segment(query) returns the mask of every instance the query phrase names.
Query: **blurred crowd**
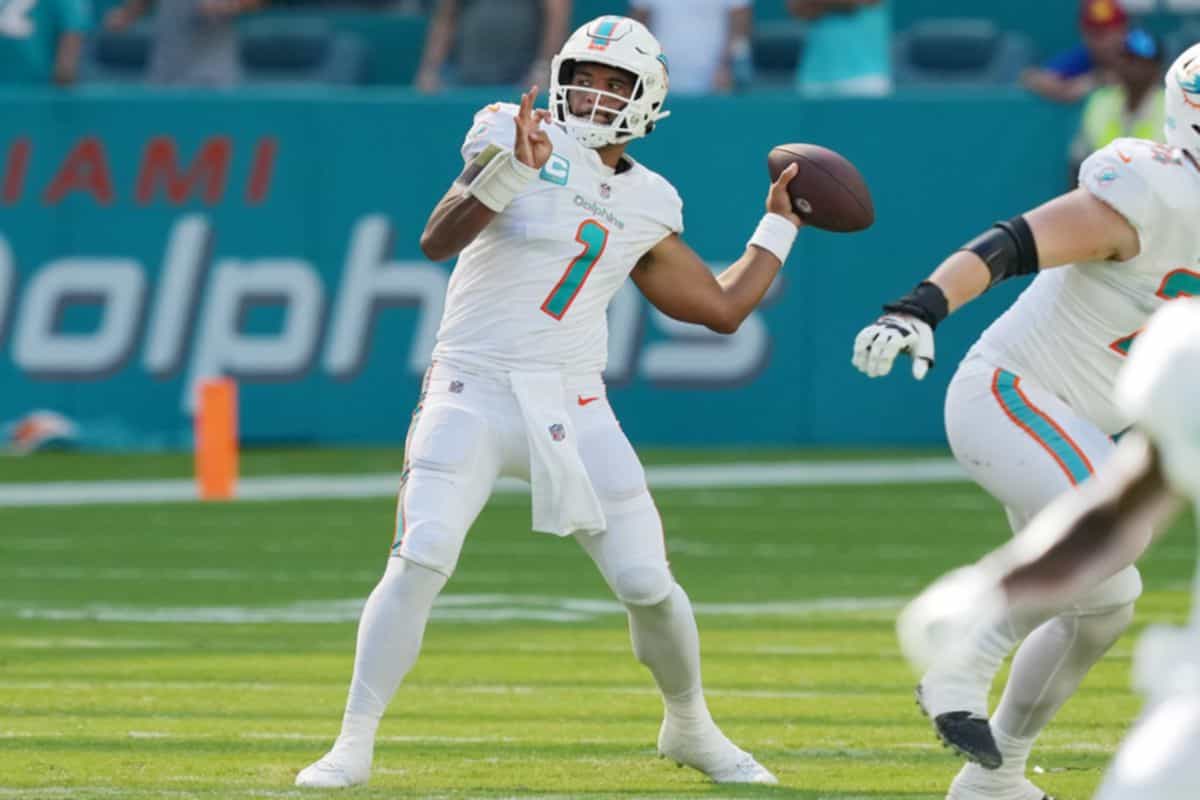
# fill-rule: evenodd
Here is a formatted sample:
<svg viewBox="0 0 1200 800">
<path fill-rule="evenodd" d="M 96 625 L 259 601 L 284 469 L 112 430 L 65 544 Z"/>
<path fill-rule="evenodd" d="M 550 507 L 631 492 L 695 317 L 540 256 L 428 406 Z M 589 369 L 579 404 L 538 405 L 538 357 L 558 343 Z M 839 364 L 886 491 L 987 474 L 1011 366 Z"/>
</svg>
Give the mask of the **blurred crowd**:
<svg viewBox="0 0 1200 800">
<path fill-rule="evenodd" d="M 1081 127 L 1071 150 L 1078 158 L 1121 134 L 1157 138 L 1162 119 L 1161 71 L 1186 40 L 1168 43 L 1143 29 L 1118 0 L 1084 0 L 1076 7 L 1062 2 L 1063 25 L 1078 27 L 1078 45 L 1038 63 L 1022 31 L 1003 31 L 988 19 L 929 19 L 901 31 L 893 31 L 893 0 L 757 0 L 782 7 L 770 23 L 756 26 L 753 0 L 619 0 L 601 5 L 580 0 L 367 0 L 357 4 L 312 0 L 0 0 L 0 84 L 68 86 L 82 82 L 147 82 L 156 84 L 227 88 L 249 83 L 387 83 L 372 74 L 372 62 L 389 60 L 396 72 L 412 66 L 406 82 L 424 94 L 464 87 L 548 85 L 551 59 L 583 12 L 613 10 L 640 19 L 659 37 L 670 60 L 671 89 L 674 96 L 790 88 L 806 96 L 878 97 L 908 87 L 1020 86 L 1055 103 L 1082 103 Z M 359 33 L 338 24 L 357 17 Z M 362 34 L 376 27 L 374 41 Z"/>
</svg>

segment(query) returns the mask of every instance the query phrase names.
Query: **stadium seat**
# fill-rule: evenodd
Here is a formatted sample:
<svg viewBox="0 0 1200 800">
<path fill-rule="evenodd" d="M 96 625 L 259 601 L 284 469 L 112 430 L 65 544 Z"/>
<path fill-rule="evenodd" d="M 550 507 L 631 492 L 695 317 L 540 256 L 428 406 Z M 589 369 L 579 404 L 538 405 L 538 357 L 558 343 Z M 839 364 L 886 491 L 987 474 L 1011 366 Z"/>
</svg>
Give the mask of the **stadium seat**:
<svg viewBox="0 0 1200 800">
<path fill-rule="evenodd" d="M 919 22 L 893 37 L 893 58 L 896 83 L 898 87 L 1006 85 L 1016 84 L 1021 71 L 1032 62 L 1032 46 L 1025 35 L 1000 30 L 988 19 L 938 19 Z"/>
<path fill-rule="evenodd" d="M 752 35 L 752 49 L 756 83 L 762 85 L 794 84 L 798 65 L 803 49 L 806 23 L 798 20 L 782 19 L 758 23 L 754 28 Z"/>
<path fill-rule="evenodd" d="M 368 75 L 368 54 L 359 37 L 348 33 L 335 33 L 327 21 L 316 18 L 277 18 L 251 21 L 242 29 L 240 39 L 240 57 L 247 84 L 287 84 L 302 83 L 357 84 L 365 83 Z"/>
<path fill-rule="evenodd" d="M 101 30 L 88 37 L 84 55 L 80 65 L 80 77 L 82 82 L 121 83 L 142 81 L 146 75 L 151 45 L 151 36 L 148 22 L 142 21 L 122 32 Z"/>
</svg>

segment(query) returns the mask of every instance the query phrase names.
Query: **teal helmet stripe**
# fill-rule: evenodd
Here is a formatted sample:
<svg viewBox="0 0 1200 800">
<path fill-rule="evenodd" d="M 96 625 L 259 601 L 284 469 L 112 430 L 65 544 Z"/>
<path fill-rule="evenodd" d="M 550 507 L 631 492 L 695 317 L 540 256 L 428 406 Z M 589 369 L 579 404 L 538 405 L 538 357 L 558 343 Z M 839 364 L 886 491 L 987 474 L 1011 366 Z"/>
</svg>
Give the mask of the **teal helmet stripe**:
<svg viewBox="0 0 1200 800">
<path fill-rule="evenodd" d="M 595 39 L 606 39 L 610 38 L 617 24 L 617 20 L 609 18 L 600 23 L 595 32 L 590 35 Z"/>
</svg>

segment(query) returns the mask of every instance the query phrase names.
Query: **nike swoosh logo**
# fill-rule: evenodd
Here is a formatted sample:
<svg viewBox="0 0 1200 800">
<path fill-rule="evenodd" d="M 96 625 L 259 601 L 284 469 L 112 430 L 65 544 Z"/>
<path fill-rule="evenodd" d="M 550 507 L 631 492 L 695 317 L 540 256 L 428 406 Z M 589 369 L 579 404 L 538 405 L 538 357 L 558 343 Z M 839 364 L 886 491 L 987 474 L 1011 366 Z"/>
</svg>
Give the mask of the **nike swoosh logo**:
<svg viewBox="0 0 1200 800">
<path fill-rule="evenodd" d="M 585 397 L 578 395 L 577 400 L 579 406 L 585 406 L 599 399 L 599 396 Z"/>
<path fill-rule="evenodd" d="M 1117 154 L 1121 160 L 1125 163 L 1131 163 L 1132 157 L 1127 156 L 1122 152 L 1118 149 L 1116 150 Z"/>
<path fill-rule="evenodd" d="M 635 45 L 634 47 L 636 51 L 643 55 L 650 55 L 649 51 L 647 51 Z"/>
</svg>

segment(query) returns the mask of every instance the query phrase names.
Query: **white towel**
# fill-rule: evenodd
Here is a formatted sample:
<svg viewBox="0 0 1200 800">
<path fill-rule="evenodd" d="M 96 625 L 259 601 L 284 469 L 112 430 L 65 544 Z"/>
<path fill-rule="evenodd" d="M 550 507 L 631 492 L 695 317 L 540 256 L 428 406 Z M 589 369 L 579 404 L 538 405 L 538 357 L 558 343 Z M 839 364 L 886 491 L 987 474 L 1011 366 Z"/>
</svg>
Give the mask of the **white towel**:
<svg viewBox="0 0 1200 800">
<path fill-rule="evenodd" d="M 565 537 L 577 532 L 596 534 L 606 529 L 606 521 L 600 502 L 578 451 L 575 432 L 566 408 L 562 376 L 555 372 L 510 373 L 511 385 L 524 418 L 530 453 L 530 471 L 532 495 L 532 529 Z"/>
</svg>

